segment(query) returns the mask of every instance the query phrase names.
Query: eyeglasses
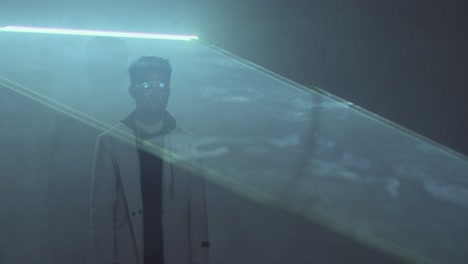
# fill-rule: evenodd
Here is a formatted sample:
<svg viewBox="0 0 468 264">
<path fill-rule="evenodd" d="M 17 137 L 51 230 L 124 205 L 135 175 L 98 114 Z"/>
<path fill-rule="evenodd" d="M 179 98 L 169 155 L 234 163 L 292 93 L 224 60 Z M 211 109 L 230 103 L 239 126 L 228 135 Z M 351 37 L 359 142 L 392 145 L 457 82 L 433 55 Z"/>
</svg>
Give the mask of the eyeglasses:
<svg viewBox="0 0 468 264">
<path fill-rule="evenodd" d="M 141 90 L 145 93 L 150 93 L 151 91 L 158 92 L 167 92 L 169 88 L 169 85 L 166 83 L 162 82 L 156 83 L 144 82 L 144 83 L 137 85 L 135 85 L 137 88 Z"/>
</svg>

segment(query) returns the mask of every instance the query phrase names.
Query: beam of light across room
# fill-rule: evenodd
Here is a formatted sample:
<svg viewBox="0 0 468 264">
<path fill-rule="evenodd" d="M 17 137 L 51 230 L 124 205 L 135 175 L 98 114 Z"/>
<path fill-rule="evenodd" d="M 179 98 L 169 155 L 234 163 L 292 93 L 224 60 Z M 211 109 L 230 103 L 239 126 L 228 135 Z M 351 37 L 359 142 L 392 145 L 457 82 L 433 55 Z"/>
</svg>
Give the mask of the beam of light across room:
<svg viewBox="0 0 468 264">
<path fill-rule="evenodd" d="M 13 26 L 7 26 L 3 27 L 0 27 L 0 32 L 7 32 L 30 33 L 57 34 L 68 35 L 96 36 L 118 37 L 131 38 L 155 39 L 178 40 L 189 41 L 198 39 L 198 36 L 188 35 L 179 35 L 159 34 L 147 33 L 125 32 L 111 31 L 89 30 L 71 29 L 49 28 L 35 27 Z"/>
</svg>

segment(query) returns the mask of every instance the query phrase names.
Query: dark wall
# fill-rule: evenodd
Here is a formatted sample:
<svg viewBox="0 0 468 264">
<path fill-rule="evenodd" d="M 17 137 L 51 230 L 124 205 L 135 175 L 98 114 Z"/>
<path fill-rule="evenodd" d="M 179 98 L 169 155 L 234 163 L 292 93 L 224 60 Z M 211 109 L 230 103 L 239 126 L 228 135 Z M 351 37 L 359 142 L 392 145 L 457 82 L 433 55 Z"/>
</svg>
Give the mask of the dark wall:
<svg viewBox="0 0 468 264">
<path fill-rule="evenodd" d="M 0 12 L 0 25 L 16 24 L 48 26 L 75 27 L 198 34 L 203 40 L 216 45 L 306 86 L 316 86 L 354 103 L 460 152 L 468 153 L 468 141 L 464 139 L 468 133 L 467 115 L 468 111 L 467 43 L 468 21 L 465 17 L 468 10 L 468 2 L 461 0 L 440 1 L 436 0 L 331 0 L 325 1 L 291 0 L 191 0 L 169 1 L 158 0 L 120 1 L 100 1 L 98 5 L 91 1 L 82 1 L 71 4 L 53 0 L 48 2 L 16 1 L 2 0 L 6 3 Z"/>
<path fill-rule="evenodd" d="M 297 1 L 293 4 L 281 3 L 268 5 L 265 1 L 255 4 L 232 4 L 233 8 L 224 18 L 225 32 L 210 32 L 207 39 L 232 52 L 306 86 L 317 86 L 460 152 L 468 153 L 467 135 L 468 131 L 467 53 L 468 39 L 467 1 Z"/>
</svg>

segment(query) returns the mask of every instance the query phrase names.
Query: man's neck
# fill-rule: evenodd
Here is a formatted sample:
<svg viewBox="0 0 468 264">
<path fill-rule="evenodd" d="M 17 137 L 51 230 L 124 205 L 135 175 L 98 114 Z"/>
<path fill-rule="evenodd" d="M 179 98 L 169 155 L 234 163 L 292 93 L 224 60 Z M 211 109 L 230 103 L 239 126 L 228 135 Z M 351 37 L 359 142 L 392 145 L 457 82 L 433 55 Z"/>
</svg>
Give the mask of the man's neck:
<svg viewBox="0 0 468 264">
<path fill-rule="evenodd" d="M 165 112 L 159 113 L 152 113 L 144 112 L 140 110 L 137 109 L 135 113 L 135 117 L 137 121 L 143 124 L 148 125 L 154 125 L 159 123 L 163 119 L 164 113 Z"/>
</svg>

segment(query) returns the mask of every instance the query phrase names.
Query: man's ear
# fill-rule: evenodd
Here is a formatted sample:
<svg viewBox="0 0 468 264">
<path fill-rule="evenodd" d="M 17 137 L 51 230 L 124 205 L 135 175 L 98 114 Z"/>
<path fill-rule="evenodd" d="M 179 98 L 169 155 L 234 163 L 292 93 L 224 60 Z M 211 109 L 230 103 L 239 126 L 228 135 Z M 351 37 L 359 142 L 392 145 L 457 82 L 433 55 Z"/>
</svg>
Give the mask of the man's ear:
<svg viewBox="0 0 468 264">
<path fill-rule="evenodd" d="M 134 86 L 131 84 L 128 89 L 130 96 L 135 99 L 135 93 Z"/>
</svg>

